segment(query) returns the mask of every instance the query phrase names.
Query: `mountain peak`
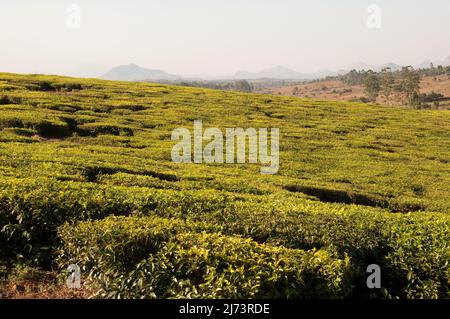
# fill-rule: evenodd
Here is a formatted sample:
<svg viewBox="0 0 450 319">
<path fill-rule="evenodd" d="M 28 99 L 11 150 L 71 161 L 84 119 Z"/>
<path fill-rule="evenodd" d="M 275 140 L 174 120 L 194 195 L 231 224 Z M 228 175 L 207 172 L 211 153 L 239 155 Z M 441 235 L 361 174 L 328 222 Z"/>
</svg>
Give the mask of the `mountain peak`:
<svg viewBox="0 0 450 319">
<path fill-rule="evenodd" d="M 373 69 L 374 67 L 371 65 L 367 63 L 362 61 L 357 61 L 359 62 L 354 62 L 347 67 L 348 70 L 357 70 L 357 71 Z"/>
<path fill-rule="evenodd" d="M 133 81 L 154 80 L 175 80 L 181 77 L 177 75 L 169 74 L 162 70 L 152 69 L 148 69 L 141 67 L 134 63 L 131 63 L 127 65 L 121 65 L 113 68 L 101 77 L 101 78 L 109 80 Z"/>
<path fill-rule="evenodd" d="M 278 65 L 270 69 L 275 70 L 280 70 L 284 71 L 287 70 L 292 71 L 292 70 L 286 67 L 281 65 Z"/>
<path fill-rule="evenodd" d="M 271 68 L 265 69 L 259 72 L 255 72 L 241 71 L 235 73 L 233 77 L 235 78 L 258 79 L 262 78 L 281 79 L 305 79 L 305 74 L 300 73 L 281 65 L 278 65 Z"/>
</svg>

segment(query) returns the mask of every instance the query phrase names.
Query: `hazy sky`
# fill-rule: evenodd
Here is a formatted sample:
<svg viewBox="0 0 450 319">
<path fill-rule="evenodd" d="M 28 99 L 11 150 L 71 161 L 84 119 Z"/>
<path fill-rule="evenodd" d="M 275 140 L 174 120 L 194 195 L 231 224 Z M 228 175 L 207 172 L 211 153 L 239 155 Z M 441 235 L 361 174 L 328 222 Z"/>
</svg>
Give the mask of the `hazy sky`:
<svg viewBox="0 0 450 319">
<path fill-rule="evenodd" d="M 276 0 L 108 0 L 42 1 L 20 0 L 0 0 L 0 71 L 16 72 L 68 74 L 83 66 L 99 72 L 108 67 L 132 62 L 148 68 L 159 68 L 175 74 L 194 74 L 225 75 L 241 70 L 256 71 L 278 65 L 282 65 L 303 72 L 311 72 L 323 69 L 337 69 L 345 67 L 353 62 L 362 61 L 373 64 L 392 62 L 400 64 L 417 64 L 426 59 L 442 59 L 450 54 L 450 0 L 444 0 Z M 381 7 L 381 29 L 370 29 L 367 25 L 367 7 L 373 3 Z M 74 18 L 74 11 L 67 12 L 69 4 L 77 4 L 81 10 L 79 29 Z"/>
</svg>

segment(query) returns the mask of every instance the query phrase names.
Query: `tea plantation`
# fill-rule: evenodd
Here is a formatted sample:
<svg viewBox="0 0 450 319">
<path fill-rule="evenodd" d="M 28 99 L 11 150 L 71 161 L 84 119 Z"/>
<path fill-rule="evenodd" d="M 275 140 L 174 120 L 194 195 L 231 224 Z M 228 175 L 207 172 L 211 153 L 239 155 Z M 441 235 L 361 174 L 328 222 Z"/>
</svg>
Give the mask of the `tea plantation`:
<svg viewBox="0 0 450 319">
<path fill-rule="evenodd" d="M 63 273 L 69 264 L 79 264 L 84 284 L 95 290 L 94 297 L 121 298 L 450 298 L 450 112 L 417 110 L 346 102 L 322 101 L 142 83 L 117 82 L 49 76 L 0 74 L 0 261 L 6 267 L 22 264 Z M 171 161 L 172 130 L 181 126 L 191 130 L 196 119 L 203 120 L 203 127 L 280 128 L 280 170 L 276 175 L 261 175 L 259 164 L 213 164 L 175 163 Z M 382 272 L 382 289 L 368 289 L 366 267 L 378 263 Z"/>
</svg>

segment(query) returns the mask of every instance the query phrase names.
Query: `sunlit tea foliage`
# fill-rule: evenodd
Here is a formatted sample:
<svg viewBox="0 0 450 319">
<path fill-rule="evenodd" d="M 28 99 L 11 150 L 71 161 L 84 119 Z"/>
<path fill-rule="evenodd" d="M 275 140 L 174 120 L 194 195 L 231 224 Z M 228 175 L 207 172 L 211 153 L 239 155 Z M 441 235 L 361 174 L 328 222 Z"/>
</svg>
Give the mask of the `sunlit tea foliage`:
<svg viewBox="0 0 450 319">
<path fill-rule="evenodd" d="M 155 84 L 118 82 L 50 76 L 0 74 L 0 81 L 0 258 L 7 264 L 22 263 L 63 272 L 69 264 L 79 264 L 86 284 L 95 288 L 99 297 L 132 298 L 356 298 L 450 298 L 450 113 L 446 111 L 428 111 L 345 102 L 322 101 Z M 258 164 L 188 164 L 171 162 L 171 131 L 182 126 L 192 130 L 193 120 L 203 120 L 203 127 L 280 128 L 280 169 L 277 175 L 262 175 Z M 366 285 L 366 267 L 374 263 L 380 265 L 382 272 L 382 289 L 368 289 Z"/>
</svg>

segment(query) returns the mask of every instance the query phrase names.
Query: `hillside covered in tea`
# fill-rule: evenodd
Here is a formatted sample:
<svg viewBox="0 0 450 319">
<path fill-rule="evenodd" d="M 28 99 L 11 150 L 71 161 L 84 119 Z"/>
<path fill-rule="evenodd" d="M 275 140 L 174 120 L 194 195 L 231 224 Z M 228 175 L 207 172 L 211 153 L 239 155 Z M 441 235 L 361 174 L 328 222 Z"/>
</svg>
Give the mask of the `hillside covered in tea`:
<svg viewBox="0 0 450 319">
<path fill-rule="evenodd" d="M 2 267 L 9 269 L 19 264 L 63 273 L 69 264 L 80 265 L 83 284 L 91 287 L 98 297 L 133 298 L 421 298 L 450 298 L 450 112 L 276 96 L 153 84 L 80 79 L 52 76 L 0 74 L 0 255 Z M 216 127 L 224 131 L 227 127 L 280 128 L 280 168 L 276 175 L 261 175 L 259 164 L 200 164 L 172 163 L 172 129 L 184 127 L 192 131 L 194 120 L 202 120 L 203 128 Z M 379 264 L 382 271 L 382 289 L 367 289 L 366 270 L 369 264 Z"/>
</svg>

